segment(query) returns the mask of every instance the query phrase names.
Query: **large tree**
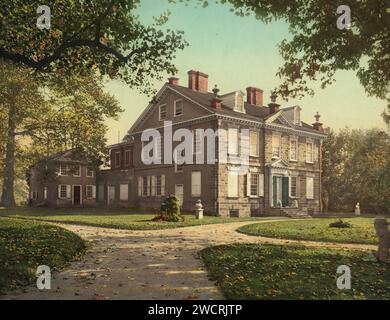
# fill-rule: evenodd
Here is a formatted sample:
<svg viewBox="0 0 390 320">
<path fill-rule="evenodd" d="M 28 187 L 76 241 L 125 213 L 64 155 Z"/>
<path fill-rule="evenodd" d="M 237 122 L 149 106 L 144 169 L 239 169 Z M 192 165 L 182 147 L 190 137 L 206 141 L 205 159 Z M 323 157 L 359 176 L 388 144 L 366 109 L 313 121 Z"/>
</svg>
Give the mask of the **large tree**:
<svg viewBox="0 0 390 320">
<path fill-rule="evenodd" d="M 382 130 L 375 129 L 367 130 L 356 130 L 344 129 L 338 133 L 330 132 L 323 145 L 322 154 L 323 179 L 322 184 L 324 207 L 326 211 L 342 211 L 351 212 L 357 202 L 360 202 L 363 211 L 373 213 L 390 213 L 390 138 L 389 134 Z"/>
<path fill-rule="evenodd" d="M 86 76 L 81 77 L 77 76 L 58 78 L 43 86 L 29 68 L 22 68 L 10 63 L 2 63 L 0 71 L 0 126 L 6 133 L 3 145 L 4 153 L 3 180 L 1 206 L 15 206 L 14 191 L 15 169 L 18 163 L 22 163 L 24 170 L 33 163 L 57 151 L 72 148 L 77 149 L 85 153 L 89 159 L 98 165 L 100 160 L 105 157 L 105 135 L 106 131 L 105 120 L 109 118 L 116 118 L 121 109 L 118 103 L 114 97 L 104 92 L 101 77 L 97 77 L 93 72 Z"/>
<path fill-rule="evenodd" d="M 22 64 L 35 70 L 49 74 L 60 73 L 77 74 L 81 75 L 92 68 L 102 75 L 107 75 L 121 79 L 131 86 L 137 87 L 146 93 L 150 90 L 150 78 L 160 79 L 166 72 L 172 74 L 177 71 L 173 63 L 176 51 L 184 48 L 186 44 L 182 37 L 182 33 L 169 30 L 163 31 L 162 27 L 167 20 L 168 15 L 164 14 L 157 18 L 152 25 L 143 25 L 134 12 L 139 4 L 140 0 L 96 0 L 80 1 L 66 0 L 46 1 L 51 13 L 50 29 L 39 29 L 36 24 L 38 16 L 37 10 L 43 1 L 35 0 L 3 0 L 0 7 L 0 58 Z"/>
<path fill-rule="evenodd" d="M 279 0 L 219 0 L 220 2 L 232 4 L 236 13 L 243 16 L 253 14 L 259 19 L 265 22 L 270 22 L 276 19 L 285 20 L 289 25 L 291 39 L 282 41 L 280 45 L 280 52 L 285 62 L 280 68 L 278 74 L 283 80 L 278 92 L 285 97 L 294 97 L 314 93 L 310 85 L 315 81 L 319 81 L 323 88 L 334 81 L 334 75 L 337 70 L 351 70 L 356 71 L 357 76 L 368 94 L 389 101 L 388 112 L 383 118 L 389 123 L 390 119 L 390 12 L 389 0 L 345 0 L 340 2 L 316 0 L 297 0 L 293 1 Z M 336 13 L 339 5 L 347 5 L 351 10 L 351 28 L 339 29 L 336 22 L 343 13 Z"/>
</svg>

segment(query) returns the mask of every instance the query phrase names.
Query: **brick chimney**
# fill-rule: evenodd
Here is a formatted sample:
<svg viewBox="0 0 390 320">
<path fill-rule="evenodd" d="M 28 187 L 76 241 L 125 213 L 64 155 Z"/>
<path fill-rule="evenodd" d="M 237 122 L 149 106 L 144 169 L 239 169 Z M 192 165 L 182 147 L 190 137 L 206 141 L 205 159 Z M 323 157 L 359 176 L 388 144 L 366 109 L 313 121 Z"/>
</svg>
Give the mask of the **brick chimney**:
<svg viewBox="0 0 390 320">
<path fill-rule="evenodd" d="M 271 97 L 271 103 L 268 104 L 269 110 L 270 110 L 270 114 L 273 114 L 279 112 L 280 108 L 280 105 L 276 103 L 276 101 L 277 97 L 276 92 L 272 92 Z"/>
<path fill-rule="evenodd" d="M 190 70 L 192 71 L 188 71 L 188 86 L 190 89 L 204 93 L 208 93 L 208 75 L 204 73 L 198 71 Z"/>
<path fill-rule="evenodd" d="M 169 84 L 173 85 L 177 85 L 175 86 L 179 85 L 179 78 L 174 77 L 170 77 L 168 80 Z"/>
<path fill-rule="evenodd" d="M 211 106 L 217 109 L 221 109 L 221 106 L 222 100 L 216 97 L 214 98 L 213 98 Z"/>
<path fill-rule="evenodd" d="M 323 132 L 324 132 L 323 123 L 321 123 L 319 122 L 320 116 L 321 115 L 317 112 L 315 116 L 316 121 L 313 125 L 313 128 L 318 131 Z"/>
<path fill-rule="evenodd" d="M 263 90 L 260 89 L 255 87 L 249 87 L 246 89 L 247 93 L 247 103 L 258 106 L 262 107 L 263 105 Z"/>
</svg>

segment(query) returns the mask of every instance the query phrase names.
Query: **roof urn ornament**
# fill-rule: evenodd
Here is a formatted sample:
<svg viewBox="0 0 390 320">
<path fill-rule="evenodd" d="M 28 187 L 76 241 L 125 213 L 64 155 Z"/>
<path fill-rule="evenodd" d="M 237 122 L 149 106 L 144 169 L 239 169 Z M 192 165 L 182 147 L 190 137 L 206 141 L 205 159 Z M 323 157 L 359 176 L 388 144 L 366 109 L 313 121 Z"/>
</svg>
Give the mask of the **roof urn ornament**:
<svg viewBox="0 0 390 320">
<path fill-rule="evenodd" d="M 217 85 L 215 85 L 212 91 L 214 91 L 212 92 L 214 93 L 215 97 L 218 97 L 218 92 L 219 94 L 220 89 L 218 89 Z"/>
<path fill-rule="evenodd" d="M 319 123 L 319 120 L 321 116 L 318 111 L 317 111 L 314 117 L 315 117 L 317 123 Z"/>
</svg>

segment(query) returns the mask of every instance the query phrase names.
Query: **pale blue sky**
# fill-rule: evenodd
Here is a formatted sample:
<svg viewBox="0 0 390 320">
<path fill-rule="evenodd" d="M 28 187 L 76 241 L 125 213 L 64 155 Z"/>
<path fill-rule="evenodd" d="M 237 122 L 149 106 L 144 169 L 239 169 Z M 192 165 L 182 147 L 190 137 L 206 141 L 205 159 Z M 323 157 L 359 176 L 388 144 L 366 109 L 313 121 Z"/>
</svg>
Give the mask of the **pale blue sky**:
<svg viewBox="0 0 390 320">
<path fill-rule="evenodd" d="M 209 90 L 216 84 L 221 90 L 221 94 L 235 90 L 244 90 L 248 86 L 255 86 L 264 90 L 264 104 L 269 103 L 269 92 L 281 82 L 275 74 L 282 62 L 277 45 L 285 38 L 289 38 L 288 27 L 284 22 L 274 22 L 266 25 L 252 17 L 238 17 L 232 13 L 227 5 L 220 5 L 212 4 L 206 8 L 196 8 L 194 0 L 187 6 L 183 4 L 169 4 L 167 0 L 142 0 L 142 4 L 138 11 L 142 21 L 151 22 L 153 17 L 169 9 L 171 13 L 167 28 L 185 31 L 184 37 L 190 45 L 183 51 L 178 52 L 175 63 L 179 71 L 178 76 L 182 85 L 187 85 L 187 71 L 193 69 L 207 73 L 209 77 Z M 314 97 L 307 97 L 301 100 L 279 101 L 283 105 L 300 105 L 302 109 L 302 119 L 310 123 L 314 122 L 314 114 L 318 110 L 322 116 L 321 120 L 325 126 L 329 126 L 337 130 L 346 126 L 357 128 L 386 127 L 380 115 L 385 107 L 385 103 L 380 100 L 368 97 L 356 76 L 353 72 L 342 71 L 337 73 L 336 82 L 325 90 L 317 89 Z M 118 143 L 118 131 L 121 139 L 139 115 L 148 104 L 151 98 L 141 94 L 136 90 L 129 89 L 125 84 L 118 81 L 112 81 L 107 84 L 108 91 L 116 96 L 126 111 L 122 113 L 119 121 L 109 121 L 108 143 Z M 165 81 L 154 83 L 157 90 L 163 85 Z"/>
</svg>

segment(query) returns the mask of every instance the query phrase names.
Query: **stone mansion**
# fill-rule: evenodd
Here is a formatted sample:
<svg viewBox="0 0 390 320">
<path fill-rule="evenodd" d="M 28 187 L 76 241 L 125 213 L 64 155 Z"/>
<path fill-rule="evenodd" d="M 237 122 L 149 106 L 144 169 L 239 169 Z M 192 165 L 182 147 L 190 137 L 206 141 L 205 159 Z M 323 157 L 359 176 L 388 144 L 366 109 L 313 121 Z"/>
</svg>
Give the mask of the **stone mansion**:
<svg viewBox="0 0 390 320">
<path fill-rule="evenodd" d="M 276 101 L 276 96 L 272 93 L 270 103 L 264 107 L 262 89 L 248 86 L 245 93 L 239 90 L 223 94 L 215 87 L 210 93 L 207 74 L 191 70 L 188 74 L 188 86 L 181 86 L 178 78 L 171 77 L 135 122 L 121 143 L 110 146 L 110 169 L 94 171 L 82 157 L 69 151 L 56 155 L 50 159 L 53 167 L 57 168 L 58 176 L 55 182 L 46 185 L 35 178 L 40 166 L 33 167 L 30 177 L 30 200 L 32 205 L 46 205 L 55 207 L 74 206 L 96 206 L 150 208 L 158 208 L 166 195 L 175 194 L 179 199 L 184 211 L 192 211 L 197 200 L 201 199 L 206 214 L 217 214 L 223 216 L 246 216 L 312 214 L 321 211 L 321 145 L 326 136 L 317 113 L 316 122 L 311 125 L 301 120 L 299 105 L 282 108 Z M 239 130 L 249 129 L 249 152 L 248 167 L 245 174 L 236 175 L 235 168 L 236 164 L 221 160 L 217 151 L 214 163 L 175 163 L 145 164 L 142 157 L 144 143 L 141 139 L 142 133 L 151 128 L 159 131 L 163 141 L 167 121 L 171 121 L 173 130 L 184 128 L 193 132 L 193 154 L 205 154 L 209 142 L 198 137 L 196 129 L 211 129 L 216 132 L 223 128 L 227 133 L 227 146 L 228 154 L 241 155 Z M 215 143 L 217 149 L 222 147 L 217 135 Z M 180 142 L 173 141 L 173 149 Z M 167 155 L 162 151 L 162 158 Z"/>
</svg>

